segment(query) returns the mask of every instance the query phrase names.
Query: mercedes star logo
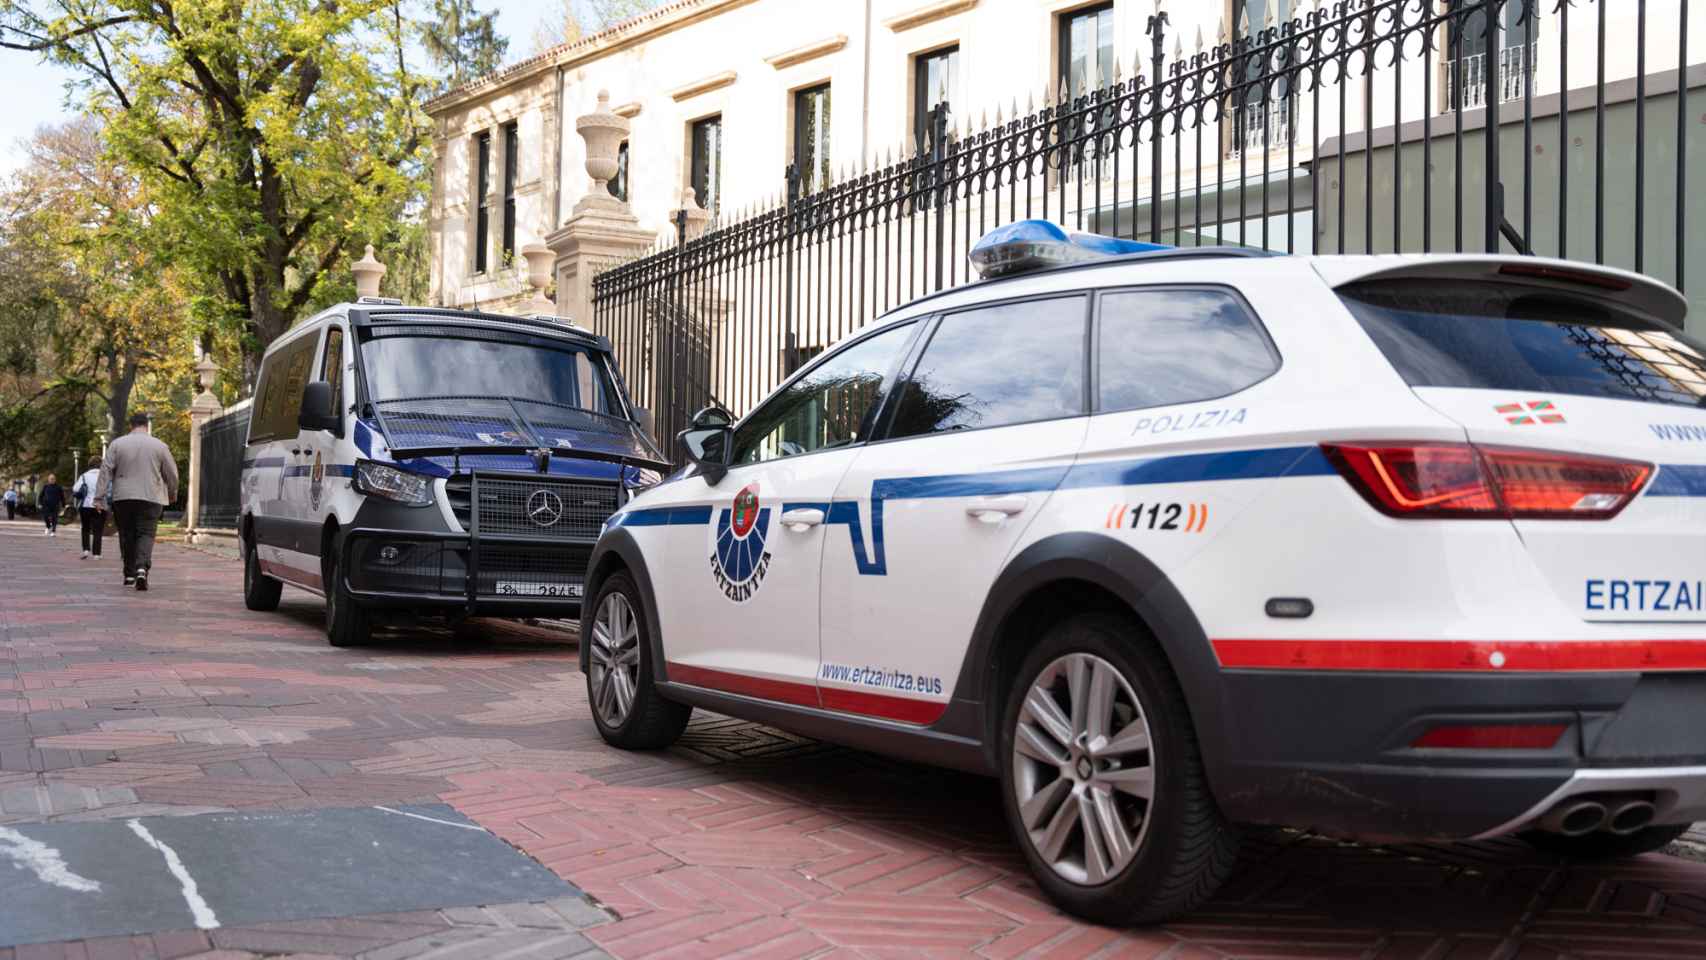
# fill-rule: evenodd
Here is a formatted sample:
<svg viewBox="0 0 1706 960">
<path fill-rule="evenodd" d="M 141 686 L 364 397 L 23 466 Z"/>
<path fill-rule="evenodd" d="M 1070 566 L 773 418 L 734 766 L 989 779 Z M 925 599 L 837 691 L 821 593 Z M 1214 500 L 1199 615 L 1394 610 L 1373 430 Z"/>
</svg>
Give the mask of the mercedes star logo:
<svg viewBox="0 0 1706 960">
<path fill-rule="evenodd" d="M 548 490 L 541 489 L 533 492 L 526 502 L 528 520 L 540 527 L 550 527 L 561 519 L 564 508 L 563 502 L 558 495 Z"/>
</svg>

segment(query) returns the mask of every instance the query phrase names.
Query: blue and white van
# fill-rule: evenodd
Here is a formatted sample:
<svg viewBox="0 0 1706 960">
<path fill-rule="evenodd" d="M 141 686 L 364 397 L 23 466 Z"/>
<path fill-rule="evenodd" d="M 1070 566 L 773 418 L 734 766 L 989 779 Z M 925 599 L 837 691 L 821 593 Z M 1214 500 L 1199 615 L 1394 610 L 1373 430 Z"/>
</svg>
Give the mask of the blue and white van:
<svg viewBox="0 0 1706 960">
<path fill-rule="evenodd" d="M 285 583 L 326 597 L 328 640 L 338 646 L 362 643 L 385 613 L 439 612 L 449 616 L 578 617 L 588 557 L 606 519 L 639 490 L 658 481 L 668 465 L 648 437 L 648 413 L 631 405 L 606 339 L 554 318 L 507 316 L 402 305 L 399 301 L 367 298 L 328 309 L 278 338 L 263 355 L 242 468 L 240 539 L 245 564 L 244 597 L 249 610 L 274 610 Z"/>
</svg>

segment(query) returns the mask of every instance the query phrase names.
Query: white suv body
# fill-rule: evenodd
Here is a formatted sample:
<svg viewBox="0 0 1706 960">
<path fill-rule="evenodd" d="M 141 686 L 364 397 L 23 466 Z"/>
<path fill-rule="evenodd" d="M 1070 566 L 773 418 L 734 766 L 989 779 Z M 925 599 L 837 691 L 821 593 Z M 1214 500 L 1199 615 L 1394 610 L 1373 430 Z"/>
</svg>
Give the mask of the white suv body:
<svg viewBox="0 0 1706 960">
<path fill-rule="evenodd" d="M 599 729 L 614 743 L 642 748 L 673 740 L 693 705 L 903 757 L 1002 776 L 1016 835 L 1045 889 L 1068 909 L 1101 920 L 1153 920 L 1196 905 L 1231 864 L 1232 823 L 1286 824 L 1368 839 L 1446 839 L 1517 832 L 1570 853 L 1623 853 L 1660 845 L 1706 812 L 1706 408 L 1706 358 L 1680 332 L 1686 303 L 1671 289 L 1639 275 L 1559 261 L 1481 256 L 1273 257 L 1186 250 L 1114 258 L 970 284 L 900 308 L 820 357 L 729 430 L 710 415 L 682 437 L 694 463 L 614 514 L 591 560 L 581 648 Z"/>
</svg>

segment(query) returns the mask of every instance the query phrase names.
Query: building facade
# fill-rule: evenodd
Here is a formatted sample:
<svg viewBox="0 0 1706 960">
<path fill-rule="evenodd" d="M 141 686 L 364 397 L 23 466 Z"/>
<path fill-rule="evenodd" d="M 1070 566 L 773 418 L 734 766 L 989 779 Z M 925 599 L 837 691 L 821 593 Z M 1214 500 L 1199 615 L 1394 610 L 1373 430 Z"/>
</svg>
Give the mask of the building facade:
<svg viewBox="0 0 1706 960">
<path fill-rule="evenodd" d="M 1147 31 L 1158 8 L 1167 14 L 1160 46 L 1163 74 L 1217 44 L 1260 43 L 1284 34 L 1285 24 L 1357 5 L 1319 0 L 678 0 L 644 15 L 497 72 L 430 102 L 436 157 L 431 214 L 434 302 L 454 306 L 512 307 L 530 295 L 519 250 L 553 236 L 588 194 L 586 143 L 575 132 L 575 119 L 595 111 L 600 93 L 628 124 L 615 175 L 603 189 L 626 203 L 642 229 L 659 237 L 673 234 L 672 217 L 688 189 L 717 222 L 782 202 L 792 164 L 802 191 L 911 155 L 932 138 L 930 124 L 944 106 L 949 136 L 1031 112 L 1065 90 L 1077 94 L 1152 69 L 1156 47 Z M 1351 20 L 1348 58 L 1375 54 L 1383 63 L 1317 104 L 1294 76 L 1261 83 L 1259 96 L 1247 90 L 1210 132 L 1208 152 L 1162 157 L 1161 182 L 1222 191 L 1228 177 L 1248 178 L 1253 157 L 1262 159 L 1261 180 L 1308 178 L 1317 150 L 1336 152 L 1342 141 L 1416 117 L 1482 109 L 1490 97 L 1519 104 L 1531 79 L 1536 100 L 1585 84 L 1677 71 L 1679 59 L 1701 59 L 1706 47 L 1706 14 L 1689 20 L 1687 38 L 1677 37 L 1681 0 L 1577 2 L 1566 20 L 1551 0 L 1507 0 L 1492 41 L 1481 14 L 1449 18 L 1447 0 L 1411 5 L 1415 17 L 1438 17 L 1432 50 L 1408 49 L 1400 67 L 1385 66 L 1378 23 Z M 1219 223 L 1194 223 L 1190 230 L 1211 240 L 1254 243 L 1261 234 L 1240 206 Z M 1320 250 L 1313 212 L 1292 210 L 1268 246 Z M 1155 173 L 1141 160 L 1122 171 L 1097 169 L 1096 177 L 1122 177 L 1139 196 Z"/>
</svg>

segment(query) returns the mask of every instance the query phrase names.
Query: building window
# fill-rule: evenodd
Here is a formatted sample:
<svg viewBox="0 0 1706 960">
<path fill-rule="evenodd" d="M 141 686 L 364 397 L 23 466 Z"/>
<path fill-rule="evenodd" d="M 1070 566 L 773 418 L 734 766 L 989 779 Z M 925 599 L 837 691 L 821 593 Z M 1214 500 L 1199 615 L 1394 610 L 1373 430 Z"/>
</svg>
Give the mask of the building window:
<svg viewBox="0 0 1706 960">
<path fill-rule="evenodd" d="M 611 196 L 625 203 L 629 201 L 629 187 L 628 183 L 629 165 L 629 142 L 625 140 L 620 143 L 617 153 L 617 170 L 615 175 L 607 184 L 607 190 Z"/>
<path fill-rule="evenodd" d="M 1248 149 L 1259 150 L 1283 147 L 1294 139 L 1297 100 L 1290 79 L 1285 73 L 1286 53 L 1277 50 L 1269 57 L 1245 57 L 1239 89 L 1235 91 L 1236 121 L 1233 127 L 1233 153 Z M 1271 13 L 1276 26 L 1290 19 L 1295 0 L 1233 0 L 1233 14 L 1235 49 L 1260 37 Z"/>
<path fill-rule="evenodd" d="M 1058 28 L 1059 42 L 1059 71 L 1068 96 L 1105 88 L 1113 83 L 1114 67 L 1113 3 L 1106 4 L 1079 9 L 1061 15 Z"/>
<path fill-rule="evenodd" d="M 503 191 L 502 256 L 506 265 L 512 261 L 516 244 L 516 182 L 518 178 L 519 140 L 517 124 L 511 123 L 503 127 L 504 162 Z"/>
<path fill-rule="evenodd" d="M 1484 106 L 1487 101 L 1488 42 L 1486 17 L 1482 8 L 1452 17 L 1448 20 L 1448 48 L 1444 63 L 1446 95 L 1442 109 L 1469 109 Z M 1521 99 L 1535 68 L 1535 55 L 1539 2 L 1507 1 L 1499 18 L 1499 96 L 1501 101 Z M 1449 10 L 1455 11 L 1467 5 L 1460 0 L 1446 4 Z M 1532 12 L 1524 16 L 1525 6 Z"/>
<path fill-rule="evenodd" d="M 798 171 L 801 194 L 808 194 L 827 187 L 831 181 L 830 158 L 831 86 L 826 84 L 797 91 L 794 96 L 794 161 Z"/>
<path fill-rule="evenodd" d="M 489 133 L 480 133 L 476 139 L 477 166 L 476 185 L 477 208 L 474 243 L 474 269 L 476 273 L 484 273 L 488 267 L 490 216 L 488 195 L 490 186 L 491 137 Z"/>
<path fill-rule="evenodd" d="M 720 203 L 720 181 L 722 125 L 720 115 L 696 121 L 691 126 L 690 186 L 700 207 L 708 211 L 715 217 Z"/>
<path fill-rule="evenodd" d="M 919 153 L 927 152 L 931 146 L 933 111 L 940 105 L 951 109 L 950 102 L 957 89 L 958 45 L 918 55 L 914 59 L 914 142 Z"/>
</svg>

